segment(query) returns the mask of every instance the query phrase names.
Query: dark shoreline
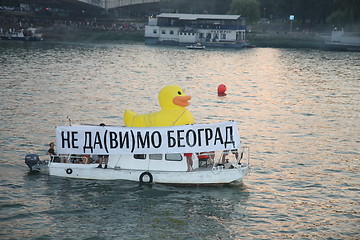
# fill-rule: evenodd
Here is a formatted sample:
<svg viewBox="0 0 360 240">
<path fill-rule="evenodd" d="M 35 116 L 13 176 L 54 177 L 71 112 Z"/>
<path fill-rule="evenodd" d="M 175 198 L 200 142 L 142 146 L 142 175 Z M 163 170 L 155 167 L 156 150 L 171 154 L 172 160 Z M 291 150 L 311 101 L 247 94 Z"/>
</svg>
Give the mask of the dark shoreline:
<svg viewBox="0 0 360 240">
<path fill-rule="evenodd" d="M 47 41 L 83 41 L 87 42 L 110 41 L 132 41 L 139 42 L 144 41 L 144 31 L 136 30 L 125 30 L 119 31 L 102 29 L 82 28 L 78 28 L 59 26 L 55 26 L 53 27 L 39 28 L 39 33 L 43 34 L 44 39 Z"/>
<path fill-rule="evenodd" d="M 144 42 L 144 30 L 135 30 L 129 31 L 125 30 L 121 31 L 94 29 L 71 28 L 67 27 L 52 27 L 50 28 L 40 28 L 39 32 L 43 34 L 45 41 L 81 41 L 88 42 L 111 41 L 121 41 Z M 248 33 L 246 37 L 250 44 L 259 47 L 289 48 L 314 48 L 321 49 L 325 47 L 325 37 L 319 36 L 302 36 L 290 34 L 276 35 L 278 34 L 268 34 Z"/>
<path fill-rule="evenodd" d="M 307 48 L 322 49 L 326 48 L 325 39 L 330 37 L 324 36 L 313 36 L 305 35 L 285 34 L 281 35 L 277 34 L 263 34 L 249 33 L 246 37 L 249 42 L 257 47 L 262 47 L 285 48 Z"/>
</svg>

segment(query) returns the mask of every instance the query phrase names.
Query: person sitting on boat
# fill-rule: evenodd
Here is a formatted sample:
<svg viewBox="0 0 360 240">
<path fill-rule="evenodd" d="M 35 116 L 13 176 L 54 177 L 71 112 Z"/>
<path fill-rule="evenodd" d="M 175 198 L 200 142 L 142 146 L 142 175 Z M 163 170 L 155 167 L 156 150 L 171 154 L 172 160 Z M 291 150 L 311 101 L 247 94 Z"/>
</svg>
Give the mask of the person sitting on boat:
<svg viewBox="0 0 360 240">
<path fill-rule="evenodd" d="M 89 155 L 81 155 L 81 156 L 83 159 L 82 163 L 86 164 L 90 164 L 93 160 L 91 156 Z"/>
<path fill-rule="evenodd" d="M 215 155 L 215 151 L 211 151 L 207 152 L 201 152 L 196 154 L 199 156 L 197 156 L 199 160 L 199 165 L 201 160 L 206 162 L 206 167 L 208 163 L 207 161 L 209 160 L 209 163 L 212 165 L 214 162 Z"/>
<path fill-rule="evenodd" d="M 56 155 L 54 147 L 55 147 L 55 145 L 52 141 L 49 145 L 50 148 L 48 150 L 46 154 L 47 155 L 51 155 L 52 156 Z"/>
<path fill-rule="evenodd" d="M 105 160 L 105 164 L 104 169 L 108 168 L 107 167 L 109 155 L 98 155 L 99 162 L 99 166 L 98 164 L 97 168 L 102 168 L 102 166 L 103 158 Z M 103 127 L 106 125 L 103 123 L 102 123 L 99 125 Z"/>
<path fill-rule="evenodd" d="M 98 155 L 98 160 L 99 158 L 98 162 L 99 160 L 99 166 L 98 164 L 97 168 L 102 168 L 102 164 L 103 160 L 105 160 L 105 164 L 104 169 L 107 169 L 108 159 L 109 155 Z"/>
<path fill-rule="evenodd" d="M 90 155 L 72 155 L 71 162 L 78 164 L 88 164 L 92 162 L 92 159 Z"/>
</svg>

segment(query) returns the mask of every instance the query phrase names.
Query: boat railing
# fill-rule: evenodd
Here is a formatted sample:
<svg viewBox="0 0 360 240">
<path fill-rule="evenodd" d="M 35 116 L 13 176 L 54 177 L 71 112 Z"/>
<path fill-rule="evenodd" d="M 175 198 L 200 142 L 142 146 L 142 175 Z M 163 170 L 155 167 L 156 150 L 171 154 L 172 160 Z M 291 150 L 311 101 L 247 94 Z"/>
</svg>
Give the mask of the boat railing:
<svg viewBox="0 0 360 240">
<path fill-rule="evenodd" d="M 50 158 L 50 162 L 67 163 L 90 163 L 88 157 L 83 155 L 65 154 L 59 154 L 57 155 L 48 155 Z"/>
<path fill-rule="evenodd" d="M 231 150 L 217 151 L 201 152 L 197 154 L 197 157 L 199 161 L 199 167 L 205 166 L 204 167 L 212 166 L 212 168 L 226 167 L 225 166 L 225 165 L 232 166 L 235 168 L 242 167 L 246 167 L 250 165 L 250 151 L 249 147 L 242 147 L 239 149 L 233 149 Z"/>
</svg>

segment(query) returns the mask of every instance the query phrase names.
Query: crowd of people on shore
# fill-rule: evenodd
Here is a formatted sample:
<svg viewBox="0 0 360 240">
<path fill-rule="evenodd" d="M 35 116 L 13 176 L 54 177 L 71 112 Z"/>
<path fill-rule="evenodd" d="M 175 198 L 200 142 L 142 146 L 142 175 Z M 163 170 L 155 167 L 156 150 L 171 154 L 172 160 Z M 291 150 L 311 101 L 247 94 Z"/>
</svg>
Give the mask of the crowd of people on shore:
<svg viewBox="0 0 360 240">
<path fill-rule="evenodd" d="M 77 20 L 51 18 L 37 17 L 4 15 L 0 15 L 0 24 L 1 34 L 5 33 L 14 32 L 18 32 L 23 31 L 30 28 L 43 28 L 60 27 L 80 29 L 87 29 L 103 31 L 139 31 L 143 30 L 145 25 L 137 23 L 129 22 L 108 22 L 100 21 L 95 18 L 91 19 Z"/>
</svg>

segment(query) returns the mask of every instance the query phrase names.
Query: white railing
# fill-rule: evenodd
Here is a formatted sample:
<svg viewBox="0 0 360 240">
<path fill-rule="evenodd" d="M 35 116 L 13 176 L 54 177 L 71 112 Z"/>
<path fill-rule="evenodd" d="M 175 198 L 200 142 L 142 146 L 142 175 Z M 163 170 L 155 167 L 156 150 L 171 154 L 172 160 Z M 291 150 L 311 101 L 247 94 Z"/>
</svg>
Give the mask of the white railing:
<svg viewBox="0 0 360 240">
<path fill-rule="evenodd" d="M 143 4 L 147 3 L 160 2 L 160 0 L 78 0 L 78 1 L 93 5 L 106 9 L 109 9 L 121 7 L 138 4 Z"/>
<path fill-rule="evenodd" d="M 232 165 L 235 167 L 246 167 L 250 165 L 250 151 L 249 147 L 242 147 L 239 149 L 235 149 L 227 151 L 221 151 L 205 152 L 199 153 L 198 152 L 197 157 L 199 160 L 199 167 L 202 166 L 210 166 L 215 167 L 228 165 Z"/>
</svg>

